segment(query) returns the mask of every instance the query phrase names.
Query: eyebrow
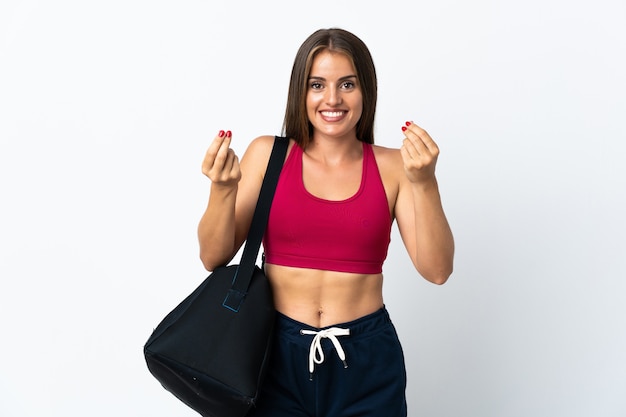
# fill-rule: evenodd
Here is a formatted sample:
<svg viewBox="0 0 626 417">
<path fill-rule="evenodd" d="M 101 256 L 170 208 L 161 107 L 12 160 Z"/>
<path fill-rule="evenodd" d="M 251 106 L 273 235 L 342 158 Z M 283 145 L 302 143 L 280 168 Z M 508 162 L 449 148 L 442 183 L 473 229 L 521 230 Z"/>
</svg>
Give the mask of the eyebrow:
<svg viewBox="0 0 626 417">
<path fill-rule="evenodd" d="M 355 75 L 348 75 L 339 78 L 339 81 L 342 81 L 353 78 L 357 78 L 357 76 Z M 310 75 L 309 80 L 320 80 L 325 81 L 327 80 L 323 77 L 317 76 L 311 76 Z"/>
</svg>

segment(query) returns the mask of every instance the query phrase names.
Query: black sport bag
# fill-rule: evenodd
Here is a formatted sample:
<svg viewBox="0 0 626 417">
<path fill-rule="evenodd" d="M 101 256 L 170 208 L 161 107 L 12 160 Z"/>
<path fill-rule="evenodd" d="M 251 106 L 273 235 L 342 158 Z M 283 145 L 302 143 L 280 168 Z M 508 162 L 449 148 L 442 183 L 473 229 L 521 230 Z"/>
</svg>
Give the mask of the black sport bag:
<svg viewBox="0 0 626 417">
<path fill-rule="evenodd" d="M 275 312 L 270 285 L 261 268 L 255 265 L 275 189 L 286 153 L 288 142 L 286 138 L 276 137 L 240 264 L 217 268 L 188 296 L 163 319 L 153 332 L 144 347 L 144 355 L 149 370 L 162 386 L 187 405 L 205 417 L 244 417 L 256 403 L 271 349 Z"/>
</svg>

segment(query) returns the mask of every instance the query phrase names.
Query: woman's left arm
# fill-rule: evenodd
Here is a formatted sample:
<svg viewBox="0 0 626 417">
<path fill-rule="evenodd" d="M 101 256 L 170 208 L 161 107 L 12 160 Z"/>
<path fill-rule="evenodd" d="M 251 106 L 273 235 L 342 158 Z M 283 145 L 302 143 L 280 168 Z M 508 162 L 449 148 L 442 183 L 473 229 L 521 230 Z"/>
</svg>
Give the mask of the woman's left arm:
<svg viewBox="0 0 626 417">
<path fill-rule="evenodd" d="M 400 152 L 405 175 L 400 175 L 398 194 L 394 212 L 403 241 L 414 265 L 419 273 L 427 280 L 436 284 L 444 284 L 453 271 L 454 239 L 442 206 L 439 190 L 435 174 L 435 168 L 440 149 L 427 132 L 411 122 L 403 129 L 405 137 Z"/>
</svg>

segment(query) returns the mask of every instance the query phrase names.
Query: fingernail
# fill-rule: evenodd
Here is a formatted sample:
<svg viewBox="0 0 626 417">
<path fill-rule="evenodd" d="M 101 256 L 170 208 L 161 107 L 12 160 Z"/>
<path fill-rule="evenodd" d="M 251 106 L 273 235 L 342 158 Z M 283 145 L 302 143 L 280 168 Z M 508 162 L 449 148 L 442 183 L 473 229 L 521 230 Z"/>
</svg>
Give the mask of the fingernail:
<svg viewBox="0 0 626 417">
<path fill-rule="evenodd" d="M 403 126 L 402 127 L 402 131 L 406 131 L 407 129 L 407 127 Z"/>
<path fill-rule="evenodd" d="M 220 130 L 218 135 L 220 136 L 218 137 L 224 137 L 225 133 L 223 130 Z"/>
<path fill-rule="evenodd" d="M 411 123 L 412 122 L 409 121 L 405 122 L 405 123 L 407 127 L 411 125 Z"/>
<path fill-rule="evenodd" d="M 229 139 L 232 135 L 231 131 L 229 130 L 227 131 L 226 132 L 226 137 L 229 137 Z"/>
</svg>

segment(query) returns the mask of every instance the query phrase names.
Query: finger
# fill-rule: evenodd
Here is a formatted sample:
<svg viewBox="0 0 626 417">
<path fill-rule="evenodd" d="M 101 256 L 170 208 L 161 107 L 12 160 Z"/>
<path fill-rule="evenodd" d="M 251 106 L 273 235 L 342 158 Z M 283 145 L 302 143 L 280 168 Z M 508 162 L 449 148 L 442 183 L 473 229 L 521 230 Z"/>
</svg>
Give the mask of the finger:
<svg viewBox="0 0 626 417">
<path fill-rule="evenodd" d="M 439 150 L 438 146 L 426 130 L 415 124 L 414 122 L 410 121 L 411 122 L 406 122 L 407 130 L 405 133 L 409 132 L 409 135 L 414 135 L 415 138 L 419 140 L 430 153 L 434 155 L 438 154 Z M 418 142 L 417 147 L 421 146 Z"/>
<path fill-rule="evenodd" d="M 226 136 L 221 143 L 219 149 L 215 155 L 214 160 L 212 165 L 212 169 L 219 172 L 230 169 L 227 166 L 229 158 L 229 154 L 234 152 L 230 149 L 231 139 L 230 137 Z"/>
<path fill-rule="evenodd" d="M 239 173 L 239 160 L 237 156 L 233 150 L 231 149 L 229 153 L 229 161 L 228 165 L 229 169 L 229 176 L 232 178 L 238 177 Z"/>
<path fill-rule="evenodd" d="M 208 149 L 207 150 L 207 154 L 214 155 L 216 155 L 222 144 L 226 138 L 226 132 L 222 130 L 220 130 L 218 134 L 215 136 Z"/>
<path fill-rule="evenodd" d="M 220 132 L 213 140 L 210 144 L 205 154 L 205 158 L 202 165 L 207 165 L 210 167 L 212 166 L 216 156 L 223 143 L 225 139 L 224 132 L 220 130 Z"/>
<path fill-rule="evenodd" d="M 417 154 L 413 155 L 409 150 L 407 146 L 403 145 L 400 149 L 401 154 L 404 164 L 406 165 L 410 163 L 418 157 L 418 155 Z"/>
<path fill-rule="evenodd" d="M 429 165 L 434 159 L 429 155 L 420 154 L 406 138 L 405 140 L 406 144 L 402 146 L 400 150 L 402 156 L 405 169 L 410 170 L 420 170 Z"/>
<path fill-rule="evenodd" d="M 407 158 L 415 160 L 421 157 L 420 153 L 411 139 L 405 137 L 403 141 L 403 144 L 401 148 L 405 153 Z"/>
<path fill-rule="evenodd" d="M 205 154 L 205 157 L 202 164 L 202 170 L 205 175 L 208 175 L 210 171 L 214 170 L 221 163 L 219 159 L 223 160 L 223 156 L 230 146 L 230 139 L 231 135 L 230 131 L 226 131 L 220 130 L 211 143 Z M 222 156 L 220 157 L 220 151 Z"/>
<path fill-rule="evenodd" d="M 402 130 L 405 136 L 403 142 L 403 146 L 405 147 L 412 158 L 415 159 L 421 156 L 428 155 L 429 153 L 428 149 L 419 136 L 416 132 L 411 129 L 411 123 L 407 121 L 405 126 L 402 126 Z"/>
<path fill-rule="evenodd" d="M 405 151 L 405 158 L 404 162 L 408 166 L 420 168 L 430 165 L 436 161 L 438 154 L 438 150 L 437 146 L 427 132 L 410 122 L 406 122 L 406 126 L 402 129 L 405 136 L 402 147 Z"/>
<path fill-rule="evenodd" d="M 230 174 L 232 172 L 234 164 L 235 153 L 232 149 L 228 149 L 225 157 L 224 160 L 222 172 L 226 174 Z"/>
<path fill-rule="evenodd" d="M 403 126 L 403 132 L 406 138 L 405 140 L 412 145 L 419 154 L 423 155 L 428 153 L 428 148 L 419 134 L 415 126 L 411 125 L 410 126 L 410 122 L 406 122 L 407 126 Z"/>
</svg>

